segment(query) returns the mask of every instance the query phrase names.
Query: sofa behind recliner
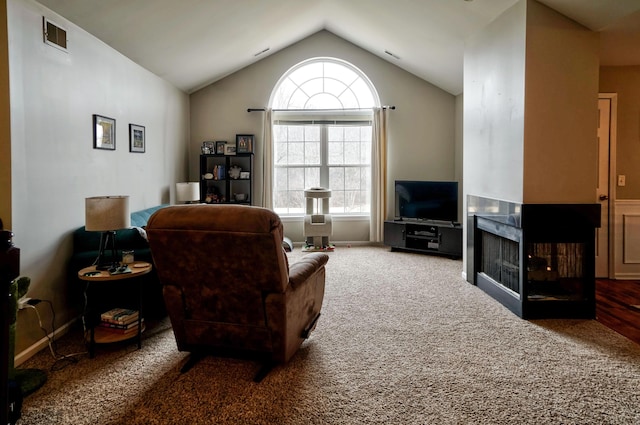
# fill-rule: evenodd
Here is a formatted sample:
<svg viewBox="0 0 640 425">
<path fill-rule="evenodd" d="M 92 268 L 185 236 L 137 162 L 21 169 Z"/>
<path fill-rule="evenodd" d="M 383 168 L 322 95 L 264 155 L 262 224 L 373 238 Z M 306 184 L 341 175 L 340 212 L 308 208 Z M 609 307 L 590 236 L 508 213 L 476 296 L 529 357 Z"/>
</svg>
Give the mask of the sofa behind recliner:
<svg viewBox="0 0 640 425">
<path fill-rule="evenodd" d="M 145 261 L 153 264 L 152 257 L 146 237 L 145 228 L 148 220 L 154 212 L 169 205 L 166 203 L 131 213 L 131 228 L 118 230 L 116 234 L 116 248 L 120 259 L 122 250 L 133 250 L 135 261 Z M 77 276 L 77 272 L 81 269 L 92 265 L 98 257 L 101 233 L 86 231 L 84 225 L 73 232 L 73 252 L 68 264 L 68 275 L 71 282 L 75 282 L 78 288 L 82 288 L 82 284 Z M 148 275 L 141 277 L 143 288 L 143 312 L 146 317 L 153 318 L 165 317 L 166 313 L 162 296 L 162 291 L 156 272 L 152 271 Z M 107 299 L 112 295 L 116 299 L 120 294 L 106 294 Z"/>
</svg>

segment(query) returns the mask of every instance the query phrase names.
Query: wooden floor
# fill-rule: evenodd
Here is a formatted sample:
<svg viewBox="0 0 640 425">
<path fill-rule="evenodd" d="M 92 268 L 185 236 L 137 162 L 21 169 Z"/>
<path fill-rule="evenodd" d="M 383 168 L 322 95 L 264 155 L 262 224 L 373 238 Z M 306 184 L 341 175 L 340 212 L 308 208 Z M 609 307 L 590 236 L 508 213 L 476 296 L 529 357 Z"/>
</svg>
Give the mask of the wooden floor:
<svg viewBox="0 0 640 425">
<path fill-rule="evenodd" d="M 640 281 L 634 280 L 618 280 L 596 279 L 596 319 L 603 324 L 628 338 L 636 343 L 640 344 Z"/>
</svg>

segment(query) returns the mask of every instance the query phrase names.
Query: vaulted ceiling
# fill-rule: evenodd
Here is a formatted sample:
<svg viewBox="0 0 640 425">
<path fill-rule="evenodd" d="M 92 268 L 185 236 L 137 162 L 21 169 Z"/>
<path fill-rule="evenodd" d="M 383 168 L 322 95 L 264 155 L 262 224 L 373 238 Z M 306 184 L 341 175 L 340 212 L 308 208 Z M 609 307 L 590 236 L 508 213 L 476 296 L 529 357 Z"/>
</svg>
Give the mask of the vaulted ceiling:
<svg viewBox="0 0 640 425">
<path fill-rule="evenodd" d="M 187 92 L 192 92 L 280 50 L 318 31 L 325 29 L 455 95 L 463 91 L 463 60 L 465 40 L 488 24 L 519 0 L 179 0 L 37 0 L 42 4 L 100 39 L 135 62 Z M 640 0 L 538 0 L 587 27 L 601 33 L 601 65 L 640 65 Z"/>
</svg>

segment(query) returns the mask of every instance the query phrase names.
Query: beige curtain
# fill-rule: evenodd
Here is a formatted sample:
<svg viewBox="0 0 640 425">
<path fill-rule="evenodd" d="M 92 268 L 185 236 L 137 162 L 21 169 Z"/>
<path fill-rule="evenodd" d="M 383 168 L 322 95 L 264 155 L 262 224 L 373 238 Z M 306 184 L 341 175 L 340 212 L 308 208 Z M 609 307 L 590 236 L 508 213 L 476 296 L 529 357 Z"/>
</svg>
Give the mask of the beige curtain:
<svg viewBox="0 0 640 425">
<path fill-rule="evenodd" d="M 383 242 L 383 227 L 386 216 L 387 193 L 386 195 L 387 179 L 387 110 L 384 108 L 373 108 L 372 149 L 372 154 L 371 163 L 372 171 L 371 182 L 372 182 L 371 193 L 370 242 Z"/>
<path fill-rule="evenodd" d="M 272 113 L 272 108 L 267 108 L 264 113 L 263 132 L 263 180 L 262 191 L 263 197 L 262 206 L 269 209 L 273 209 L 273 136 Z"/>
</svg>

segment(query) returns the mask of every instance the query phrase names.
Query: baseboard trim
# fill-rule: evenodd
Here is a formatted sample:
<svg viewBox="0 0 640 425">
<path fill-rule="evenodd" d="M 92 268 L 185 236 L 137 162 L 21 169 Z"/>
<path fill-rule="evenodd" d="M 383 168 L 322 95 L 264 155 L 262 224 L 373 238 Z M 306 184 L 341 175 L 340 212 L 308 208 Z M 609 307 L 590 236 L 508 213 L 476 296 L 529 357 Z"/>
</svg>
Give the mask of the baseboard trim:
<svg viewBox="0 0 640 425">
<path fill-rule="evenodd" d="M 640 274 L 638 273 L 616 273 L 614 277 L 614 279 L 619 280 L 640 280 Z"/>
<path fill-rule="evenodd" d="M 53 334 L 49 334 L 30 346 L 26 349 L 15 356 L 14 363 L 16 367 L 21 365 L 39 352 L 44 348 L 48 347 L 49 342 L 49 338 L 57 338 L 67 333 L 72 325 L 79 319 L 76 318 L 54 330 Z"/>
</svg>

